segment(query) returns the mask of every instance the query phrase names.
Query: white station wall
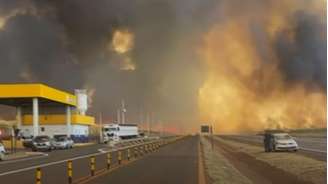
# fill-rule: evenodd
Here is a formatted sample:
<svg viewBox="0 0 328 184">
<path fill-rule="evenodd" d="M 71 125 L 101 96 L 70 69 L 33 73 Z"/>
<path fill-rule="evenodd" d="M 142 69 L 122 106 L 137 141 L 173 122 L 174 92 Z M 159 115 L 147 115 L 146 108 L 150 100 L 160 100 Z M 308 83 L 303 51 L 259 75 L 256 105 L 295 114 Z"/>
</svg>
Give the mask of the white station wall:
<svg viewBox="0 0 328 184">
<path fill-rule="evenodd" d="M 47 135 L 51 137 L 52 137 L 55 135 L 66 135 L 67 133 L 67 126 L 65 125 L 40 125 L 39 128 L 39 135 Z M 85 125 L 71 125 L 71 135 L 88 136 L 89 134 L 89 127 Z M 33 135 L 33 126 L 21 126 L 21 131 L 23 135 L 24 136 L 28 136 L 26 137 Z M 41 130 L 43 129 L 44 131 Z"/>
</svg>

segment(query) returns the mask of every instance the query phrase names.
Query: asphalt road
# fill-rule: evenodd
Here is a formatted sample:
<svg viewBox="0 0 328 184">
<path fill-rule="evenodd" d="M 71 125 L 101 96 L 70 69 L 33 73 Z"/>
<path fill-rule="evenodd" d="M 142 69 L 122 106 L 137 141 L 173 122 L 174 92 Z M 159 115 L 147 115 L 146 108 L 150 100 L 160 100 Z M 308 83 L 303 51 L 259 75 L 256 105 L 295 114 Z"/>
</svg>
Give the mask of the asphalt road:
<svg viewBox="0 0 328 184">
<path fill-rule="evenodd" d="M 320 160 L 326 160 L 327 148 L 327 141 L 326 137 L 322 138 L 304 137 L 295 137 L 295 139 L 298 144 L 300 148 L 300 153 L 313 158 Z M 263 136 L 253 135 L 222 135 L 221 138 L 229 139 L 247 143 L 249 143 L 261 146 L 263 145 Z"/>
<path fill-rule="evenodd" d="M 8 173 L 22 169 L 24 169 L 42 164 L 50 164 L 67 159 L 97 153 L 100 148 L 104 147 L 104 145 L 92 145 L 90 146 L 80 147 L 74 148 L 70 150 L 56 150 L 51 152 L 47 152 L 48 156 L 39 158 L 40 157 L 36 157 L 32 159 L 27 159 L 19 160 L 12 162 L 7 162 L 5 161 L 0 163 L 0 181 L 6 183 L 24 184 L 29 183 L 35 183 L 35 169 L 24 171 L 17 173 L 3 175 L 1 174 Z M 67 183 L 66 163 L 61 163 L 42 167 L 42 173 L 43 183 Z M 89 163 L 89 159 L 85 158 L 73 162 L 73 168 L 81 168 L 74 173 L 76 177 L 81 177 L 88 174 Z M 101 158 L 102 159 L 106 159 L 100 157 L 95 159 L 98 161 L 98 165 L 103 165 L 99 162 Z"/>
<path fill-rule="evenodd" d="M 130 183 L 137 184 L 198 184 L 198 146 L 199 142 L 198 138 L 194 136 L 179 141 L 161 148 L 156 152 L 152 153 L 144 158 L 143 158 L 111 172 L 107 174 L 99 176 L 88 182 L 88 183 L 93 184 L 107 184 L 109 183 L 122 184 Z"/>
<path fill-rule="evenodd" d="M 105 154 L 100 152 L 99 149 L 108 148 L 106 145 L 100 144 L 86 146 L 82 147 L 78 147 L 68 150 L 55 150 L 51 152 L 47 152 L 48 156 L 26 158 L 21 160 L 17 160 L 7 161 L 0 162 L 0 183 L 13 183 L 18 184 L 35 183 L 35 167 L 41 165 L 42 175 L 42 183 L 51 184 L 68 183 L 67 172 L 67 162 L 64 160 L 73 159 L 72 166 L 73 164 L 73 181 L 90 176 L 90 159 L 89 155 L 96 154 L 95 159 L 96 171 L 98 171 L 106 168 L 107 153 Z M 117 164 L 117 151 L 113 151 L 111 154 L 112 158 L 112 165 Z M 127 157 L 127 152 L 125 149 L 122 153 L 123 159 Z"/>
</svg>

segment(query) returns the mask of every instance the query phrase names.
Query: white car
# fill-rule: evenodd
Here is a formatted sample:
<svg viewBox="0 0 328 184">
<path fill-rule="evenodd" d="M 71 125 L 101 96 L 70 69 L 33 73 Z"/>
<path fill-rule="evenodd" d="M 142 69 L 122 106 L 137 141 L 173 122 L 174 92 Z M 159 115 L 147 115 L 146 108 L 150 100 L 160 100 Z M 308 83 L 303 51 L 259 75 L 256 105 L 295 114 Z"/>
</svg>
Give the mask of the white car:
<svg viewBox="0 0 328 184">
<path fill-rule="evenodd" d="M 273 133 L 273 145 L 274 151 L 284 150 L 293 151 L 297 151 L 299 148 L 297 143 L 294 139 L 293 137 L 286 133 Z"/>
<path fill-rule="evenodd" d="M 54 139 L 52 143 L 53 147 L 56 149 L 66 149 L 73 148 L 74 141 L 70 138 L 66 136 L 57 136 L 59 137 L 54 137 Z"/>
<path fill-rule="evenodd" d="M 5 155 L 5 149 L 2 143 L 0 143 L 0 161 L 4 159 Z"/>
</svg>

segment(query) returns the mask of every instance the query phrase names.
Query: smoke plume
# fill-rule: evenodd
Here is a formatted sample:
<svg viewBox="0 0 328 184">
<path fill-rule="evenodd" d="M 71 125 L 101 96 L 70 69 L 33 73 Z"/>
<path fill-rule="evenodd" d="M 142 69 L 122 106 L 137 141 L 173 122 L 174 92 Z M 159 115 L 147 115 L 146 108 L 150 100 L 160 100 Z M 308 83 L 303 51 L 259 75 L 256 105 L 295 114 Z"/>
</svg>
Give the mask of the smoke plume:
<svg viewBox="0 0 328 184">
<path fill-rule="evenodd" d="M 127 121 L 140 124 L 145 128 L 147 119 L 152 122 L 153 127 L 158 128 L 163 126 L 172 131 L 197 130 L 199 125 L 205 122 L 213 123 L 223 131 L 234 131 L 255 130 L 275 126 L 291 128 L 308 127 L 322 127 L 326 119 L 325 109 L 326 87 L 326 0 L 285 0 L 281 1 L 267 0 L 234 1 L 226 0 L 183 0 L 179 1 L 159 0 L 130 1 L 126 0 L 100 0 L 93 2 L 86 0 L 42 0 L 0 0 L 0 83 L 40 82 L 62 89 L 72 91 L 77 88 L 87 88 L 92 98 L 90 113 L 96 116 L 101 112 L 105 121 L 115 120 L 116 112 L 122 99 L 126 101 Z"/>
</svg>

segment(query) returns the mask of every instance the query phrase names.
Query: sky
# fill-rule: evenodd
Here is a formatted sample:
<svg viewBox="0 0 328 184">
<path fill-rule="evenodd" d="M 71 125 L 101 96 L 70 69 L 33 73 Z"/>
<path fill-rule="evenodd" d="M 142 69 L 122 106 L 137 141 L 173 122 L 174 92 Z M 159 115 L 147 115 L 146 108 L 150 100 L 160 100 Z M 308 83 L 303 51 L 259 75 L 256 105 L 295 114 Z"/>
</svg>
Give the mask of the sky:
<svg viewBox="0 0 328 184">
<path fill-rule="evenodd" d="M 41 0 L 0 0 L 0 83 L 44 83 L 56 88 L 74 92 L 74 89 L 87 89 L 89 97 L 89 113 L 97 117 L 101 113 L 106 122 L 116 121 L 116 112 L 123 98 L 125 102 L 127 111 L 127 121 L 145 127 L 148 120 L 155 130 L 165 126 L 166 131 L 181 132 L 196 132 L 201 124 L 213 124 L 218 132 L 236 132 L 274 128 L 294 128 L 325 127 L 326 117 L 327 66 L 326 23 L 326 0 L 283 0 L 278 2 L 273 0 L 179 0 L 142 0 L 138 1 L 118 0 L 100 0 L 93 2 L 86 0 Z"/>
</svg>

